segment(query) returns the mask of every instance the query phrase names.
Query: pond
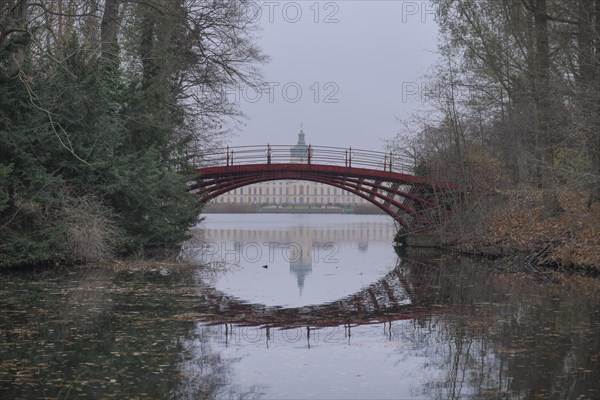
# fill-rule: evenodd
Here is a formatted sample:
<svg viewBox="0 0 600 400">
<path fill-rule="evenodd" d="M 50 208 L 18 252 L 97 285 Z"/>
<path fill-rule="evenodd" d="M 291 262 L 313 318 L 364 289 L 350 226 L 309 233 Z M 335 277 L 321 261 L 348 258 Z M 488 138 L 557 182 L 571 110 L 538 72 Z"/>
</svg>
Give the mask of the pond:
<svg viewBox="0 0 600 400">
<path fill-rule="evenodd" d="M 210 214 L 198 227 L 195 237 L 183 246 L 181 255 L 199 266 L 178 268 L 168 264 L 130 269 L 62 269 L 0 275 L 0 399 L 134 398 L 139 399 L 257 398 L 430 399 L 511 399 L 532 398 L 565 399 L 600 399 L 600 298 L 597 279 L 555 279 L 502 269 L 491 262 L 433 253 L 408 253 L 398 256 L 390 244 L 395 230 L 388 216 L 375 215 L 341 215 L 261 214 L 233 215 Z"/>
</svg>

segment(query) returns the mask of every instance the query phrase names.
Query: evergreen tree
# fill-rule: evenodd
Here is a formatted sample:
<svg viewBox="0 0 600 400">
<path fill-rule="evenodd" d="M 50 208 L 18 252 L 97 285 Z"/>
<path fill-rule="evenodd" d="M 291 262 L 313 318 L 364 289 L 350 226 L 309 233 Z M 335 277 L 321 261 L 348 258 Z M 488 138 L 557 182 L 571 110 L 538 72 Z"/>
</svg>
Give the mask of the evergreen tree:
<svg viewBox="0 0 600 400">
<path fill-rule="evenodd" d="M 175 248 L 187 237 L 186 232 L 197 220 L 200 209 L 196 196 L 188 192 L 188 183 L 195 175 L 189 156 L 221 134 L 224 120 L 239 113 L 222 94 L 223 86 L 241 81 L 250 83 L 260 78 L 252 64 L 265 59 L 253 45 L 248 4 L 234 0 L 222 0 L 213 2 L 152 0 L 134 3 L 111 0 L 78 3 L 59 0 L 46 5 L 25 0 L 7 0 L 0 4 L 0 267 L 65 260 L 76 261 L 94 261 L 117 253 L 156 254 L 158 249 Z"/>
<path fill-rule="evenodd" d="M 35 83 L 27 81 L 31 75 L 32 64 L 28 49 L 32 38 L 27 32 L 12 36 L 0 49 L 0 86 L 2 93 L 0 97 L 0 266 L 30 263 L 35 263 L 60 256 L 64 248 L 61 239 L 61 226 L 53 217 L 55 211 L 60 205 L 60 190 L 63 184 L 62 178 L 51 170 L 45 168 L 43 163 L 52 157 L 53 140 L 47 129 L 47 123 L 42 112 L 32 104 L 30 89 Z"/>
</svg>

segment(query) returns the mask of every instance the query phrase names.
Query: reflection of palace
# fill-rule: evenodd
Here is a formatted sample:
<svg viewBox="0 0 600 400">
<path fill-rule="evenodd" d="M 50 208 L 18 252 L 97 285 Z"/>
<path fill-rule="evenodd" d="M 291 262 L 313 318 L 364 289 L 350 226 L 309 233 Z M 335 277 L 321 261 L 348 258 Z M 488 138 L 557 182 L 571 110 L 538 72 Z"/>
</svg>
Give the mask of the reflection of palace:
<svg viewBox="0 0 600 400">
<path fill-rule="evenodd" d="M 336 246 L 346 243 L 351 244 L 357 244 L 359 250 L 363 252 L 367 250 L 369 242 L 380 242 L 391 243 L 395 230 L 393 223 L 389 222 L 361 222 L 332 227 L 325 225 L 321 227 L 297 225 L 286 229 L 245 229 L 241 227 L 232 229 L 204 229 L 207 241 L 234 243 L 241 253 L 245 243 L 255 243 L 261 246 L 277 247 L 277 255 L 283 249 L 287 250 L 286 258 L 289 262 L 290 272 L 296 276 L 298 289 L 302 292 L 307 276 L 311 274 L 315 255 L 320 259 L 328 255 L 332 255 L 335 250 L 333 246 L 328 246 L 331 242 Z"/>
<path fill-rule="evenodd" d="M 295 241 L 290 247 L 290 272 L 296 276 L 298 289 L 299 289 L 301 294 L 304 287 L 306 277 L 311 274 L 312 270 L 313 244 L 308 241 Z"/>
<path fill-rule="evenodd" d="M 233 190 L 218 197 L 214 202 L 221 203 L 268 205 L 305 205 L 324 206 L 328 205 L 347 206 L 353 206 L 357 204 L 367 204 L 366 200 L 342 189 L 319 183 L 307 181 L 285 180 L 262 182 Z M 290 151 L 290 163 L 307 163 L 308 146 L 302 129 L 298 135 L 298 142 Z"/>
<path fill-rule="evenodd" d="M 357 243 L 360 250 L 367 250 L 369 242 L 385 242 L 390 243 L 395 233 L 395 228 L 392 222 L 362 222 L 358 223 L 349 223 L 338 228 L 325 225 L 321 226 L 304 226 L 300 225 L 294 226 L 289 229 L 275 229 L 263 230 L 238 228 L 230 229 L 205 229 L 206 236 L 212 240 L 240 243 L 255 242 L 266 243 L 266 242 L 289 243 L 317 242 L 324 243 L 330 242 L 343 243 Z"/>
</svg>

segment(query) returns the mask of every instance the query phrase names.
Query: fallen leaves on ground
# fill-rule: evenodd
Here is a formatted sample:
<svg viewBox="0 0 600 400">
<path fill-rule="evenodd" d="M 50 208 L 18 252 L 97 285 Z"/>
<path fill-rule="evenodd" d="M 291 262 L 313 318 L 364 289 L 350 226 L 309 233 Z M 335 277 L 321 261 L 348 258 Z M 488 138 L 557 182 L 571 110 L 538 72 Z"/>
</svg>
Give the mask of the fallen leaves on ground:
<svg viewBox="0 0 600 400">
<path fill-rule="evenodd" d="M 578 266 L 600 268 L 600 203 L 594 203 L 591 207 L 587 207 L 588 194 L 580 192 L 563 192 L 557 194 L 558 202 L 564 211 L 552 217 L 544 217 L 543 192 L 510 194 L 487 215 L 482 217 L 486 219 L 484 231 L 472 236 L 466 246 L 472 248 L 483 245 L 495 246 L 509 252 L 523 252 L 535 257 L 535 263 L 554 263 L 566 267 Z"/>
</svg>

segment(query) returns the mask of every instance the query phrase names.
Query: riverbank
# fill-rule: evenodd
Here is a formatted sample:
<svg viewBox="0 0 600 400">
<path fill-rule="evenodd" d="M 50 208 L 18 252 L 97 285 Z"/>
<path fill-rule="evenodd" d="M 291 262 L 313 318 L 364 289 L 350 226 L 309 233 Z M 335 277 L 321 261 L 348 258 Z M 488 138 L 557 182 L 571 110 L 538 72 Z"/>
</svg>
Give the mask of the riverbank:
<svg viewBox="0 0 600 400">
<path fill-rule="evenodd" d="M 587 208 L 587 194 L 576 192 L 557 193 L 558 206 L 555 215 L 547 215 L 542 192 L 534 192 L 497 194 L 483 198 L 470 200 L 469 211 L 444 226 L 437 232 L 407 237 L 406 244 L 413 247 L 436 247 L 461 253 L 481 255 L 505 259 L 509 262 L 532 268 L 547 267 L 594 274 L 600 274 L 600 204 L 596 203 Z"/>
</svg>

